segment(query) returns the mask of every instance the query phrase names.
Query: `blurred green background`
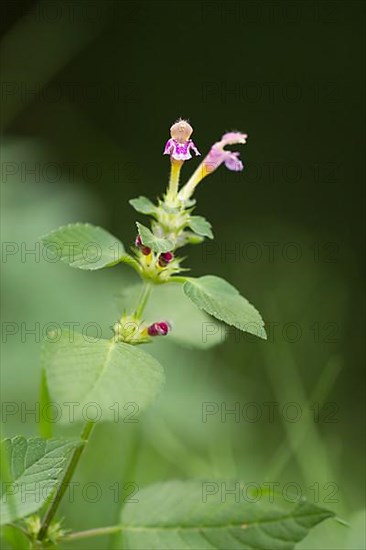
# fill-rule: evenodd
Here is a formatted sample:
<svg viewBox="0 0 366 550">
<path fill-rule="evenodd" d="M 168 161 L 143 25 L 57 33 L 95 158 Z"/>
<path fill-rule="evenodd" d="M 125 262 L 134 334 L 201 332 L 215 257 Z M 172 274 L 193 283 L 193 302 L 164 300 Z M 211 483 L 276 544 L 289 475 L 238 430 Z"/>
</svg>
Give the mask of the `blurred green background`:
<svg viewBox="0 0 366 550">
<path fill-rule="evenodd" d="M 364 3 L 356 1 L 273 2 L 201 1 L 117 2 L 97 0 L 32 2 L 3 1 L 2 90 L 2 241 L 11 245 L 3 250 L 2 281 L 2 399 L 32 407 L 38 398 L 40 339 L 25 330 L 52 322 L 97 322 L 107 329 L 117 318 L 114 295 L 135 279 L 126 266 L 95 273 L 78 272 L 24 252 L 35 248 L 39 236 L 62 224 L 83 220 L 104 226 L 128 245 L 133 243 L 135 214 L 127 200 L 142 194 L 153 199 L 165 190 L 170 162 L 161 154 L 172 122 L 181 116 L 189 119 L 194 128 L 193 140 L 203 154 L 227 130 L 237 129 L 249 134 L 248 144 L 240 150 L 247 169 L 233 174 L 222 168 L 197 188 L 198 212 L 213 223 L 215 242 L 187 249 L 192 275 L 214 273 L 229 279 L 259 310 L 270 327 L 268 343 L 232 334 L 219 346 L 207 351 L 174 346 L 167 338 L 148 348 L 166 367 L 167 385 L 158 402 L 135 424 L 99 425 L 76 475 L 81 487 L 91 481 L 101 484 L 102 496 L 93 504 L 76 489 L 74 502 L 66 498 L 61 511 L 69 528 L 79 529 L 113 524 L 117 520 L 122 498 L 114 499 L 113 484 L 135 483 L 140 487 L 156 481 L 180 477 L 224 478 L 254 482 L 298 483 L 304 496 L 333 510 L 351 525 L 348 529 L 332 520 L 320 525 L 298 546 L 303 549 L 364 549 L 364 326 L 363 187 L 364 55 L 363 51 Z M 2 424 L 5 435 L 36 435 L 38 426 L 33 417 L 15 414 Z M 237 403 L 244 414 L 237 423 L 234 415 L 214 414 L 202 423 L 202 403 L 211 401 L 229 409 Z M 72 545 L 76 548 L 113 548 L 113 541 L 103 538 Z M 282 412 L 292 402 L 301 408 L 301 419 L 291 423 Z M 183 167 L 183 179 L 191 173 L 199 161 L 193 159 Z M 268 402 L 279 403 L 272 423 L 268 416 Z M 17 334 L 8 334 L 10 323 L 15 323 Z M 256 409 L 263 416 L 250 422 Z"/>
</svg>

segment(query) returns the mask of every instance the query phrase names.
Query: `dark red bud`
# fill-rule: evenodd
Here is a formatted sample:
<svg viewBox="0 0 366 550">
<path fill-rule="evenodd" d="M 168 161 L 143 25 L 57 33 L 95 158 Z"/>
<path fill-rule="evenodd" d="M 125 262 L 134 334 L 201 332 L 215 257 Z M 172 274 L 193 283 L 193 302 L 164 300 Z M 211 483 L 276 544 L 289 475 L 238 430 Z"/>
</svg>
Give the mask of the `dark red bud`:
<svg viewBox="0 0 366 550">
<path fill-rule="evenodd" d="M 171 327 L 169 323 L 165 321 L 161 321 L 163 322 L 156 322 L 149 326 L 147 330 L 150 337 L 151 336 L 164 336 L 168 334 L 168 333 L 171 329 Z"/>
<path fill-rule="evenodd" d="M 141 251 L 144 255 L 148 255 L 151 253 L 151 249 L 148 247 L 143 245 L 140 234 L 138 235 L 135 240 L 135 244 Z"/>
<path fill-rule="evenodd" d="M 164 267 L 168 265 L 174 258 L 174 254 L 171 252 L 164 252 L 166 253 L 161 253 L 159 256 L 158 262 L 160 267 Z"/>
</svg>

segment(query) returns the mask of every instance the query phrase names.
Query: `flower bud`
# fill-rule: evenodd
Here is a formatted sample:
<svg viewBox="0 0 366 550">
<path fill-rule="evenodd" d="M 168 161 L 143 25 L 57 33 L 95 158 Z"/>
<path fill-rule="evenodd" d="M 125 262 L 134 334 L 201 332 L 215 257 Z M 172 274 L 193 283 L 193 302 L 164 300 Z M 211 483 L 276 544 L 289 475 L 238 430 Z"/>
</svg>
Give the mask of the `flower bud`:
<svg viewBox="0 0 366 550">
<path fill-rule="evenodd" d="M 156 322 L 149 326 L 147 330 L 150 337 L 151 336 L 164 336 L 168 334 L 168 333 L 171 329 L 171 327 L 169 323 L 165 321 L 161 321 L 163 322 Z"/>
<path fill-rule="evenodd" d="M 170 130 L 171 138 L 166 143 L 164 151 L 165 155 L 170 155 L 172 160 L 179 161 L 184 161 L 192 158 L 191 151 L 193 151 L 196 156 L 200 156 L 200 153 L 190 137 L 193 131 L 192 127 L 186 120 L 179 119 L 176 123 L 171 126 Z M 178 165 L 180 170 L 182 162 Z"/>
<path fill-rule="evenodd" d="M 193 130 L 192 126 L 186 121 L 182 119 L 180 119 L 171 126 L 170 130 L 171 138 L 176 139 L 179 143 L 183 143 L 189 140 Z"/>
<path fill-rule="evenodd" d="M 171 252 L 164 252 L 166 253 L 161 253 L 159 256 L 158 262 L 160 267 L 166 267 L 174 258 L 174 254 Z"/>
<path fill-rule="evenodd" d="M 140 234 L 138 235 L 135 240 L 135 244 L 137 248 L 138 247 L 144 255 L 148 255 L 151 253 L 151 249 L 148 247 L 143 245 Z"/>
</svg>

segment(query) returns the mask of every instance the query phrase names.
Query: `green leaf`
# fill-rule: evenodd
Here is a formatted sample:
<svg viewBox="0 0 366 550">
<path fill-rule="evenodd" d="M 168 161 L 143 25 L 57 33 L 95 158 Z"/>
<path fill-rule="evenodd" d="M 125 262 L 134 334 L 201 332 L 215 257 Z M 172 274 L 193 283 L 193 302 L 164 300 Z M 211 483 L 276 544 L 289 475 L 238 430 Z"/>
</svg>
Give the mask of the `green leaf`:
<svg viewBox="0 0 366 550">
<path fill-rule="evenodd" d="M 87 270 L 95 270 L 115 265 L 121 261 L 126 254 L 123 244 L 115 237 L 101 227 L 95 226 L 88 223 L 77 223 L 64 226 L 42 237 L 41 240 L 48 249 L 47 253 L 50 257 L 59 259 L 72 267 Z"/>
<path fill-rule="evenodd" d="M 157 253 L 161 253 L 171 251 L 174 247 L 174 243 L 170 239 L 160 238 L 154 235 L 147 227 L 143 225 L 136 221 L 139 234 L 141 238 L 143 245 L 147 246 Z"/>
<path fill-rule="evenodd" d="M 192 230 L 195 233 L 201 236 L 207 237 L 211 239 L 215 238 L 214 237 L 213 233 L 211 227 L 212 229 L 211 223 L 203 217 L 201 216 L 190 216 L 189 222 L 189 226 Z"/>
<path fill-rule="evenodd" d="M 266 339 L 266 334 L 262 317 L 256 309 L 243 297 L 239 293 L 235 288 L 223 279 L 212 275 L 208 275 L 196 279 L 188 278 L 183 287 L 186 294 L 197 306 L 218 319 L 241 330 Z"/>
<path fill-rule="evenodd" d="M 164 382 L 164 374 L 162 366 L 151 356 L 137 347 L 124 343 L 101 339 L 94 342 L 88 341 L 82 334 L 65 332 L 57 342 L 49 342 L 44 346 L 42 358 L 43 365 L 46 370 L 48 385 L 52 400 L 58 404 L 62 411 L 60 422 L 68 424 L 74 421 L 119 421 L 132 412 L 133 419 L 155 399 Z M 76 403 L 71 411 L 68 402 Z"/>
<path fill-rule="evenodd" d="M 228 550 L 235 549 L 290 550 L 307 535 L 310 529 L 322 521 L 333 516 L 333 513 L 304 501 L 290 504 L 282 499 L 272 502 L 264 495 L 256 502 L 249 502 L 247 498 L 241 497 L 237 502 L 234 494 L 225 494 L 225 487 L 232 488 L 234 484 L 230 482 L 171 481 L 150 486 L 140 491 L 137 495 L 138 502 L 128 503 L 124 506 L 121 519 L 124 547 L 130 550 L 146 548 L 153 550 L 168 549 L 202 550 L 217 549 Z"/>
<path fill-rule="evenodd" d="M 165 341 L 172 341 L 184 346 L 205 349 L 222 343 L 226 337 L 226 326 L 213 319 L 199 309 L 186 297 L 180 284 L 167 284 L 163 285 L 156 285 L 153 289 L 144 313 L 144 318 L 148 324 L 156 321 L 167 320 L 172 328 Z M 121 313 L 135 305 L 141 292 L 141 285 L 140 284 L 125 288 L 117 298 L 117 302 Z"/>
<path fill-rule="evenodd" d="M 27 439 L 21 436 L 17 436 L 12 439 L 5 439 L 2 443 L 4 454 L 9 465 L 10 480 L 1 483 L 1 524 L 5 524 L 33 513 L 42 507 L 60 478 L 66 463 L 69 453 L 79 445 L 79 441 L 71 441 L 56 439 L 45 440 L 39 437 Z"/>
<path fill-rule="evenodd" d="M 137 212 L 138 212 L 149 215 L 153 215 L 157 212 L 157 207 L 147 198 L 143 196 L 140 196 L 137 198 L 129 200 L 129 202 Z"/>
</svg>

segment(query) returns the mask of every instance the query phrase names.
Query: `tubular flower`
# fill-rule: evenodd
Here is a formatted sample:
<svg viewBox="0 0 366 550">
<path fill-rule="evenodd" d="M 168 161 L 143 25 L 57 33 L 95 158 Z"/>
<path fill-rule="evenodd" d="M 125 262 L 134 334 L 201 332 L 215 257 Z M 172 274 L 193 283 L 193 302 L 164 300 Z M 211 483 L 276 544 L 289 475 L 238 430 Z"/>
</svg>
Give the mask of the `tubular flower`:
<svg viewBox="0 0 366 550">
<path fill-rule="evenodd" d="M 193 193 L 196 186 L 202 179 L 213 172 L 223 163 L 229 170 L 236 171 L 240 171 L 244 168 L 243 164 L 239 158 L 239 152 L 233 152 L 224 148 L 227 146 L 237 144 L 246 144 L 247 135 L 239 132 L 228 132 L 222 136 L 221 140 L 215 143 L 205 158 L 179 193 L 180 200 L 184 201 L 190 198 Z"/>
</svg>

